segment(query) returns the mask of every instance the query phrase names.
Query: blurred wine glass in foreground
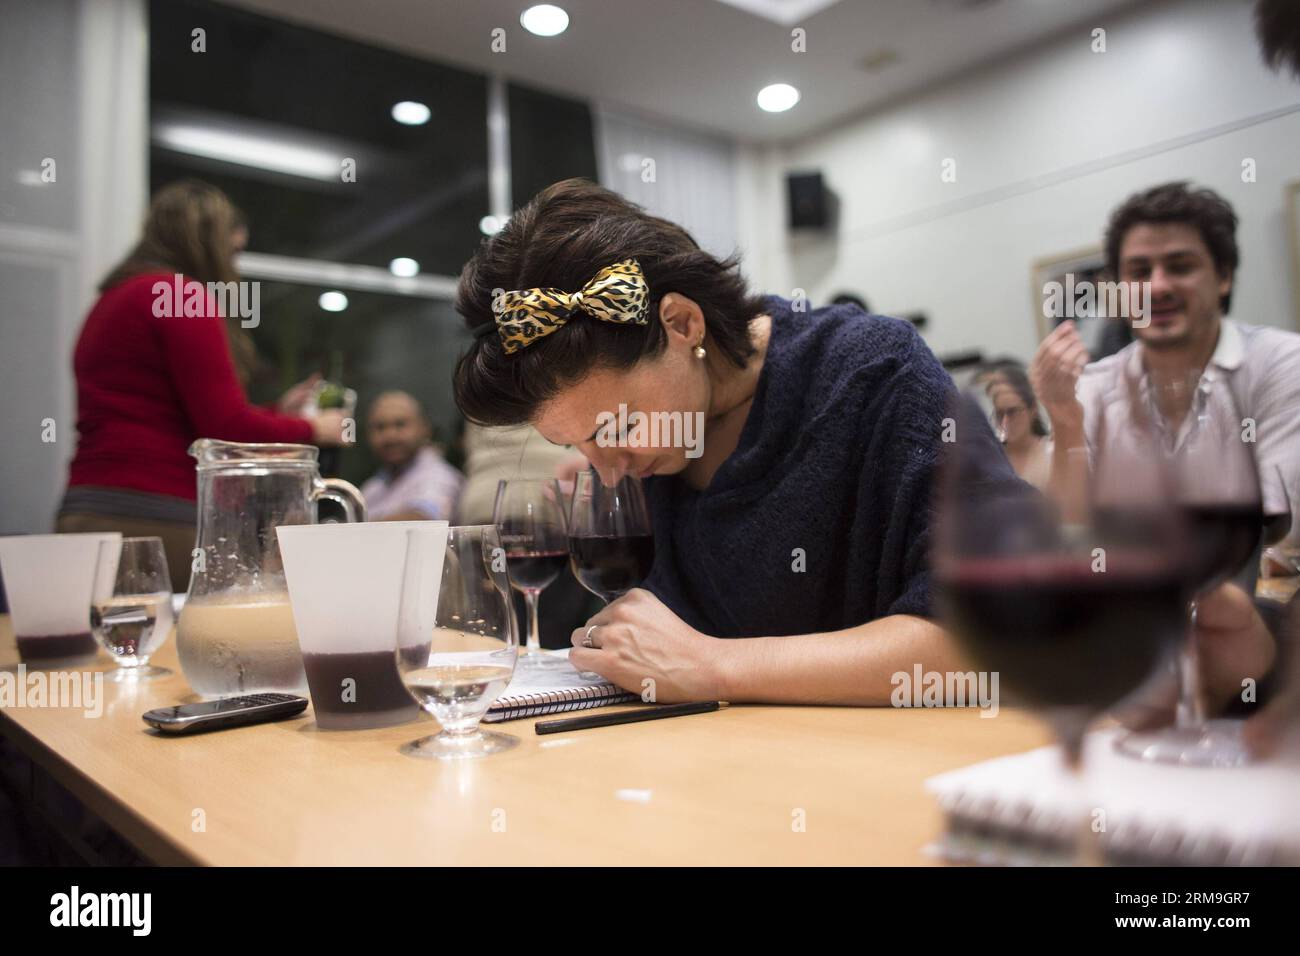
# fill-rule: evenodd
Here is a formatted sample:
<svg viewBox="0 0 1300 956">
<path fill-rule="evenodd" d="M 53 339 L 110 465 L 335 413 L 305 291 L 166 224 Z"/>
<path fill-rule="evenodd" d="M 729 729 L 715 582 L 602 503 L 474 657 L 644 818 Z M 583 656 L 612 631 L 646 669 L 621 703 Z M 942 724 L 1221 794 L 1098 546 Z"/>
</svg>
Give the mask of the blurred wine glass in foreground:
<svg viewBox="0 0 1300 956">
<path fill-rule="evenodd" d="M 1141 443 L 1117 446 L 1100 455 L 1088 475 L 1077 521 L 1066 521 L 1059 507 L 1014 477 L 979 406 L 963 396 L 953 414 L 957 440 L 947 444 L 940 489 L 940 514 L 934 559 L 940 609 L 950 631 L 980 668 L 999 674 L 999 687 L 1044 715 L 1056 732 L 1069 768 L 1079 770 L 1089 722 L 1143 686 L 1175 644 L 1181 628 L 1182 589 L 1177 558 L 1182 536 L 1180 517 L 1170 505 L 1159 470 Z"/>
<path fill-rule="evenodd" d="M 1143 760 L 1200 766 L 1235 766 L 1248 762 L 1251 756 L 1241 737 L 1241 720 L 1207 720 L 1200 660 L 1196 639 L 1197 599 L 1238 576 L 1257 554 L 1266 523 L 1259 476 L 1249 432 L 1226 381 L 1196 374 L 1167 381 L 1155 376 L 1144 392 L 1138 391 L 1128 405 L 1135 420 L 1147 417 L 1154 422 L 1159 441 L 1154 445 L 1170 475 L 1174 500 L 1187 526 L 1187 544 L 1181 565 L 1189 620 L 1178 661 L 1178 699 L 1174 727 L 1151 732 L 1129 734 L 1118 744 L 1121 751 Z M 1240 583 L 1253 593 L 1255 574 Z"/>
</svg>

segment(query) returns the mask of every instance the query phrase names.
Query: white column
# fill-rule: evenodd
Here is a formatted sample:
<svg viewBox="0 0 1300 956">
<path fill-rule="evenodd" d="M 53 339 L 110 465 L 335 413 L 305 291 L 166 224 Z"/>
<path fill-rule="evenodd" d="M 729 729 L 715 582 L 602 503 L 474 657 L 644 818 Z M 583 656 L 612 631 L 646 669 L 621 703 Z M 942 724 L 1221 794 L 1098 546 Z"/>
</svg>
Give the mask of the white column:
<svg viewBox="0 0 1300 956">
<path fill-rule="evenodd" d="M 0 343 L 0 408 L 5 409 L 0 460 L 0 534 L 50 531 L 76 440 L 72 350 L 98 280 L 135 240 L 147 198 L 147 25 L 145 0 L 5 0 L 0 42 Z M 54 442 L 45 441 L 47 422 L 54 422 Z"/>
<path fill-rule="evenodd" d="M 148 201 L 148 29 L 146 0 L 81 0 L 81 51 L 80 114 L 82 159 L 80 305 L 88 308 L 95 298 L 94 289 L 109 269 L 121 259 L 137 239 Z"/>
</svg>

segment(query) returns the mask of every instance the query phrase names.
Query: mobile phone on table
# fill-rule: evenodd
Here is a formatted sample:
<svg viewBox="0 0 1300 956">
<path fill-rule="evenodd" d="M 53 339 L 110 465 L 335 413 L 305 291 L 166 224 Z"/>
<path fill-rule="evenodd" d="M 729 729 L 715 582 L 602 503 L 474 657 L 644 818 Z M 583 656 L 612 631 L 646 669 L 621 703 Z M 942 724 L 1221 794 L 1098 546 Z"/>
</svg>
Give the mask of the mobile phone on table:
<svg viewBox="0 0 1300 956">
<path fill-rule="evenodd" d="M 164 733 L 177 734 L 209 731 L 288 718 L 303 713 L 309 700 L 300 696 L 277 693 L 263 693 L 155 709 L 145 712 L 141 717 L 147 724 Z"/>
</svg>

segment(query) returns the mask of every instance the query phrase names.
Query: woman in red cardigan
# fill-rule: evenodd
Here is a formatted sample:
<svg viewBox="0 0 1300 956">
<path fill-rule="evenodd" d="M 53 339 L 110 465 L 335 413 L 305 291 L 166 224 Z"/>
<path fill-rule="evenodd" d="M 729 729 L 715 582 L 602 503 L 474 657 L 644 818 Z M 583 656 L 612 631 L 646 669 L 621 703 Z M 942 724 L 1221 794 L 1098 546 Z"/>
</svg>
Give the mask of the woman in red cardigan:
<svg viewBox="0 0 1300 956">
<path fill-rule="evenodd" d="M 186 589 L 195 534 L 195 470 L 187 449 L 200 436 L 241 442 L 340 443 L 343 413 L 332 409 L 310 420 L 297 415 L 315 381 L 310 379 L 288 390 L 274 409 L 250 405 L 244 389 L 255 355 L 252 341 L 237 316 L 222 319 L 214 302 L 205 296 L 201 315 L 186 315 L 173 295 L 180 274 L 186 283 L 239 282 L 233 259 L 248 238 L 239 213 L 220 190 L 198 181 L 169 184 L 153 198 L 140 242 L 99 286 L 100 296 L 86 318 L 73 355 L 78 405 L 78 442 L 56 523 L 58 532 L 119 531 L 126 535 L 156 535 L 163 539 L 175 590 Z"/>
</svg>

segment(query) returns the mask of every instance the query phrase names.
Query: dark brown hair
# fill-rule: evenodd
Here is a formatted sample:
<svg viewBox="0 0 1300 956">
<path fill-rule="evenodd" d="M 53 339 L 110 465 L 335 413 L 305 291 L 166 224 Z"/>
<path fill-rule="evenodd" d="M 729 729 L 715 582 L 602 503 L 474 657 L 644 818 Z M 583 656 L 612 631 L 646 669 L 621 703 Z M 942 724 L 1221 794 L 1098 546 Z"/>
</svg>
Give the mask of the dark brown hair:
<svg viewBox="0 0 1300 956">
<path fill-rule="evenodd" d="M 486 425 L 511 425 L 530 421 L 540 406 L 597 368 L 626 369 L 665 350 L 667 337 L 657 311 L 662 296 L 672 291 L 695 301 L 702 310 L 712 352 L 735 367 L 743 367 L 755 351 L 749 336 L 749 322 L 765 310 L 763 297 L 750 295 L 734 257 L 721 261 L 702 249 L 683 228 L 645 211 L 612 191 L 581 179 L 569 179 L 546 188 L 515 213 L 501 231 L 483 243 L 461 272 L 455 307 L 476 334 L 474 342 L 457 363 L 453 381 L 456 404 L 469 421 Z M 650 321 L 645 325 L 624 325 L 577 317 L 543 339 L 508 355 L 494 329 L 493 297 L 505 291 L 550 287 L 573 293 L 589 282 L 600 269 L 630 257 L 638 260 L 649 287 Z"/>
<path fill-rule="evenodd" d="M 1237 218 L 1231 204 L 1209 188 L 1191 189 L 1187 182 L 1171 182 L 1132 195 L 1111 214 L 1104 241 L 1106 262 L 1111 275 L 1118 279 L 1120 249 L 1125 235 L 1134 226 L 1145 223 L 1186 223 L 1197 229 L 1210 253 L 1217 272 L 1222 277 L 1233 277 L 1239 264 L 1239 252 L 1235 237 Z M 1231 291 L 1220 300 L 1221 311 L 1226 314 L 1230 309 Z"/>
<path fill-rule="evenodd" d="M 1255 11 L 1256 29 L 1264 62 L 1275 71 L 1285 68 L 1300 80 L 1300 5 L 1293 0 L 1259 0 Z"/>
<path fill-rule="evenodd" d="M 142 237 L 127 255 L 101 281 L 97 290 L 103 292 L 136 275 L 158 272 L 179 273 L 198 282 L 237 282 L 240 278 L 234 264 L 232 239 L 235 231 L 245 226 L 244 216 L 220 189 L 202 181 L 188 179 L 167 184 L 153 196 L 144 223 Z M 238 324 L 237 317 L 227 317 L 225 323 L 233 362 L 241 382 L 246 386 L 258 363 L 256 349 L 248 332 Z"/>
<path fill-rule="evenodd" d="M 183 180 L 169 184 L 157 192 L 152 199 L 145 219 L 142 237 L 128 254 L 100 283 L 98 291 L 103 291 L 135 275 L 166 270 L 179 273 L 204 283 L 238 281 L 239 277 L 233 264 L 231 238 L 235 230 L 244 224 L 242 216 L 222 191 L 212 185 L 196 180 Z"/>
<path fill-rule="evenodd" d="M 1031 417 L 1031 433 L 1038 436 L 1046 436 L 1048 431 L 1042 419 L 1034 391 L 1029 379 L 1024 370 L 1016 365 L 1006 365 L 997 370 L 1001 376 L 1003 383 L 1010 387 L 1021 400 Z"/>
</svg>

